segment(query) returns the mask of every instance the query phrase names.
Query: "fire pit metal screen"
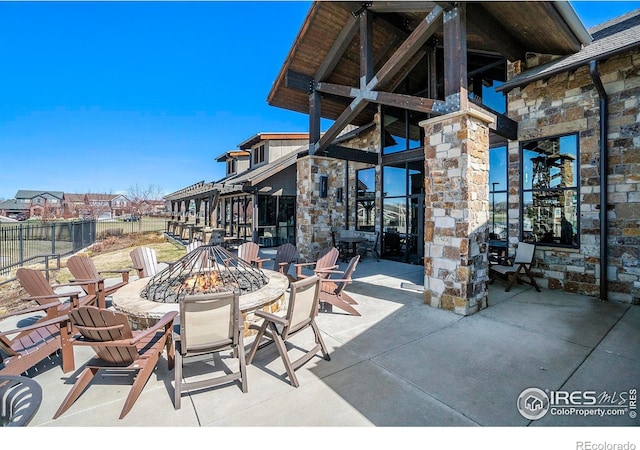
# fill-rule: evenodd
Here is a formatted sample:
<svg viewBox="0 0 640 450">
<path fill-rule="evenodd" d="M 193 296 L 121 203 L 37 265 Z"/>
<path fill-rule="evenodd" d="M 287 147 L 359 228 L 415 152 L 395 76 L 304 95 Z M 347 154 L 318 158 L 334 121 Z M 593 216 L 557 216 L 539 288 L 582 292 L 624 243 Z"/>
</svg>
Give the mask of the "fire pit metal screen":
<svg viewBox="0 0 640 450">
<path fill-rule="evenodd" d="M 142 297 L 150 301 L 166 303 L 178 303 L 185 295 L 204 294 L 235 290 L 239 290 L 240 295 L 255 291 L 261 288 L 269 282 L 269 278 L 260 270 L 219 246 L 209 245 L 203 245 L 192 251 L 182 258 L 154 276 L 140 293 Z"/>
</svg>

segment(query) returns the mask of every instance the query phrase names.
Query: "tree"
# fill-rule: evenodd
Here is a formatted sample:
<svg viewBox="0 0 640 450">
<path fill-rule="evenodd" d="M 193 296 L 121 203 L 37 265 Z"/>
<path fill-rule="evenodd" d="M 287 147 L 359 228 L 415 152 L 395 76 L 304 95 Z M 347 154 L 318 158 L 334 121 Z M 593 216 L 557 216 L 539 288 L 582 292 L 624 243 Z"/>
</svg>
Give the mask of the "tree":
<svg viewBox="0 0 640 450">
<path fill-rule="evenodd" d="M 130 214 L 141 218 L 144 215 L 148 215 L 154 212 L 153 207 L 150 203 L 150 201 L 161 200 L 163 196 L 163 189 L 157 185 L 150 184 L 145 187 L 140 186 L 136 183 L 135 185 L 131 185 L 127 192 L 127 196 L 130 202 L 129 206 Z M 139 221 L 139 227 L 141 230 L 141 221 Z"/>
</svg>

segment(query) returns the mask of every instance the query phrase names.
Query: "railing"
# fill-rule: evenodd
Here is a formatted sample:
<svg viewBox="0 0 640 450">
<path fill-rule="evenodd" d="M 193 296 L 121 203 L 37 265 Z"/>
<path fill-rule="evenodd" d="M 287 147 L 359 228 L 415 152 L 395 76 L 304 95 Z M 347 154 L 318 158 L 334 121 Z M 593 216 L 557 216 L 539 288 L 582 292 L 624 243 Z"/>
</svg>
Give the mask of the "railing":
<svg viewBox="0 0 640 450">
<path fill-rule="evenodd" d="M 44 263 L 48 274 L 49 260 L 60 256 L 74 253 L 108 236 L 117 236 L 140 232 L 164 231 L 166 218 L 161 217 L 143 217 L 140 221 L 128 222 L 116 219 L 103 221 L 89 220 L 83 220 L 45 223 L 39 222 L 23 222 L 15 224 L 0 223 L 0 277 L 10 275 L 11 271 L 27 262 L 31 264 Z M 1 284 L 11 280 L 4 280 Z"/>
<path fill-rule="evenodd" d="M 0 275 L 8 275 L 12 269 L 27 262 L 35 262 L 40 259 L 47 264 L 50 258 L 75 252 L 95 242 L 96 238 L 96 221 L 78 221 L 43 223 L 32 223 L 4 224 L 0 225 Z"/>
</svg>

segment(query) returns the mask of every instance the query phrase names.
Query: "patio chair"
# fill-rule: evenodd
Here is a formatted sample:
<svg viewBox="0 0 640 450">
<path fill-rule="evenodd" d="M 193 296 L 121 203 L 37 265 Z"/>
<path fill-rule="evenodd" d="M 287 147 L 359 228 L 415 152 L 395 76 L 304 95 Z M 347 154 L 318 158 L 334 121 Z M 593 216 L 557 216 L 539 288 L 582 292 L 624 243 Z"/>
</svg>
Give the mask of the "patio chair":
<svg viewBox="0 0 640 450">
<path fill-rule="evenodd" d="M 42 401 L 42 388 L 36 381 L 30 378 L 21 376 L 0 376 L 0 427 L 14 427 L 27 426 L 31 421 L 37 412 Z"/>
<path fill-rule="evenodd" d="M 344 292 L 344 288 L 352 282 L 352 275 L 360 259 L 360 255 L 355 255 L 350 261 L 345 271 L 329 270 L 323 272 L 327 276 L 322 281 L 320 295 L 320 311 L 325 312 L 332 312 L 331 306 L 335 306 L 347 312 L 352 315 L 360 316 L 360 313 L 351 305 L 357 305 L 357 302 L 346 293 Z M 335 274 L 343 274 L 342 278 L 336 279 L 331 277 Z"/>
<path fill-rule="evenodd" d="M 59 314 L 59 302 L 55 301 L 50 303 L 41 305 L 5 315 L 0 317 L 1 320 L 17 316 L 45 312 L 45 316 L 29 325 L 14 329 L 0 332 L 0 375 L 20 375 L 27 371 L 56 352 L 61 351 L 62 361 L 62 368 L 65 373 L 74 370 L 74 357 L 72 349 L 68 343 L 69 333 L 67 316 Z"/>
<path fill-rule="evenodd" d="M 296 271 L 296 279 L 301 279 L 307 277 L 302 272 L 302 268 L 313 266 L 313 270 L 323 279 L 327 276 L 323 274 L 317 273 L 326 270 L 333 270 L 339 267 L 337 261 L 340 254 L 337 248 L 331 246 L 316 262 L 302 263 L 294 264 Z"/>
<path fill-rule="evenodd" d="M 517 247 L 515 258 L 512 266 L 494 264 L 490 265 L 490 283 L 494 283 L 497 273 L 508 277 L 508 284 L 504 292 L 509 292 L 515 282 L 529 284 L 534 287 L 536 291 L 541 292 L 535 280 L 530 271 L 531 263 L 532 265 L 535 252 L 535 244 L 520 242 Z M 521 280 L 522 271 L 530 280 L 528 282 Z"/>
<path fill-rule="evenodd" d="M 51 285 L 46 279 L 43 273 L 37 270 L 22 267 L 17 270 L 16 277 L 21 285 L 29 296 L 22 299 L 25 301 L 35 301 L 40 305 L 44 305 L 49 303 L 53 300 L 58 300 L 62 302 L 58 304 L 58 315 L 66 314 L 73 307 L 95 304 L 100 301 L 101 296 L 102 284 L 99 279 L 91 280 L 83 280 L 83 282 L 72 282 L 61 284 Z M 77 292 L 55 293 L 54 288 L 70 287 L 73 286 L 78 288 Z M 90 292 L 86 293 L 85 289 Z"/>
<path fill-rule="evenodd" d="M 157 260 L 157 254 L 156 250 L 145 246 L 141 246 L 133 249 L 129 254 L 132 261 L 132 266 L 137 272 L 138 277 L 141 278 L 152 277 L 164 269 L 164 265 L 172 268 L 175 263 L 175 261 L 170 262 Z M 201 244 L 194 242 L 187 246 L 187 253 Z"/>
<path fill-rule="evenodd" d="M 378 262 L 380 261 L 379 256 L 378 250 L 379 232 L 376 232 L 374 240 L 369 240 L 365 241 L 358 245 L 357 252 L 361 257 L 361 259 L 365 257 L 367 253 L 371 253 L 375 257 Z"/>
<path fill-rule="evenodd" d="M 244 327 L 239 307 L 239 292 L 222 292 L 213 294 L 199 295 L 186 295 L 180 302 L 180 318 L 179 335 L 174 335 L 176 360 L 175 371 L 175 377 L 174 406 L 176 410 L 181 408 L 181 397 L 183 391 L 193 391 L 229 383 L 236 380 L 240 380 L 242 392 L 247 392 L 245 352 L 243 338 Z M 234 358 L 238 358 L 238 370 L 233 372 L 223 363 L 225 374 L 196 381 L 183 380 L 183 367 L 190 357 L 211 354 L 216 354 L 231 349 Z M 197 364 L 207 364 L 199 358 Z"/>
<path fill-rule="evenodd" d="M 90 306 L 76 308 L 69 313 L 71 324 L 75 326 L 79 333 L 70 340 L 73 346 L 91 346 L 96 356 L 87 362 L 84 369 L 53 417 L 55 419 L 64 413 L 82 394 L 99 370 L 137 372 L 119 418 L 122 419 L 130 411 L 143 389 L 157 364 L 164 347 L 166 346 L 169 370 L 173 368 L 174 360 L 174 350 L 171 341 L 171 334 L 174 320 L 178 313 L 175 311 L 166 313 L 155 325 L 143 331 L 131 332 L 127 314 Z"/>
<path fill-rule="evenodd" d="M 87 256 L 75 255 L 69 258 L 67 262 L 67 267 L 74 278 L 73 282 L 81 283 L 88 279 L 88 284 L 82 286 L 86 294 L 93 293 L 96 279 L 100 283 L 101 289 L 99 289 L 100 296 L 98 306 L 103 308 L 106 307 L 106 297 L 111 295 L 122 287 L 128 284 L 129 280 L 129 273 L 131 269 L 125 269 L 98 271 L 92 259 Z M 112 273 L 120 274 L 121 280 L 115 283 L 108 283 L 102 274 Z"/>
<path fill-rule="evenodd" d="M 259 251 L 259 244 L 252 242 L 246 242 L 239 245 L 237 249 L 237 256 L 244 261 L 253 265 L 258 265 L 266 260 L 262 260 L 258 257 Z"/>
<path fill-rule="evenodd" d="M 291 383 L 295 387 L 299 386 L 295 371 L 321 351 L 324 359 L 328 361 L 330 357 L 315 321 L 317 315 L 321 280 L 315 275 L 292 283 L 291 287 L 286 315 L 283 317 L 261 310 L 256 311 L 255 315 L 265 320 L 260 326 L 247 358 L 247 364 L 251 364 L 258 349 L 275 342 Z M 295 361 L 290 360 L 286 345 L 291 337 L 307 329 L 311 328 L 314 334 L 316 345 Z M 255 329 L 257 325 L 250 327 Z"/>
<path fill-rule="evenodd" d="M 275 259 L 262 259 L 258 260 L 257 264 L 258 268 L 262 268 L 264 262 L 272 260 L 274 261 L 273 267 L 273 271 L 276 271 L 288 276 L 289 269 L 295 258 L 296 252 L 296 247 L 290 243 L 286 243 L 279 246 L 276 253 Z"/>
</svg>

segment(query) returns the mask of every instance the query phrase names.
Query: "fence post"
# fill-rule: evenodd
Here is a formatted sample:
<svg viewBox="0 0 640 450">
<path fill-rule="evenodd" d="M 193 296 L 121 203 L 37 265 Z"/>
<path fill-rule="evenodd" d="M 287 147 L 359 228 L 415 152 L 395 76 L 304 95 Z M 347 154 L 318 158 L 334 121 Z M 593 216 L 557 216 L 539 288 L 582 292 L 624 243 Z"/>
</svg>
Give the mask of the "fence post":
<svg viewBox="0 0 640 450">
<path fill-rule="evenodd" d="M 52 223 L 51 226 L 51 253 L 52 255 L 55 254 L 55 232 L 56 232 L 55 228 L 55 223 Z"/>
<path fill-rule="evenodd" d="M 24 259 L 23 238 L 23 225 L 21 222 L 18 227 L 18 232 L 19 252 L 19 260 L 21 263 Z"/>
</svg>

